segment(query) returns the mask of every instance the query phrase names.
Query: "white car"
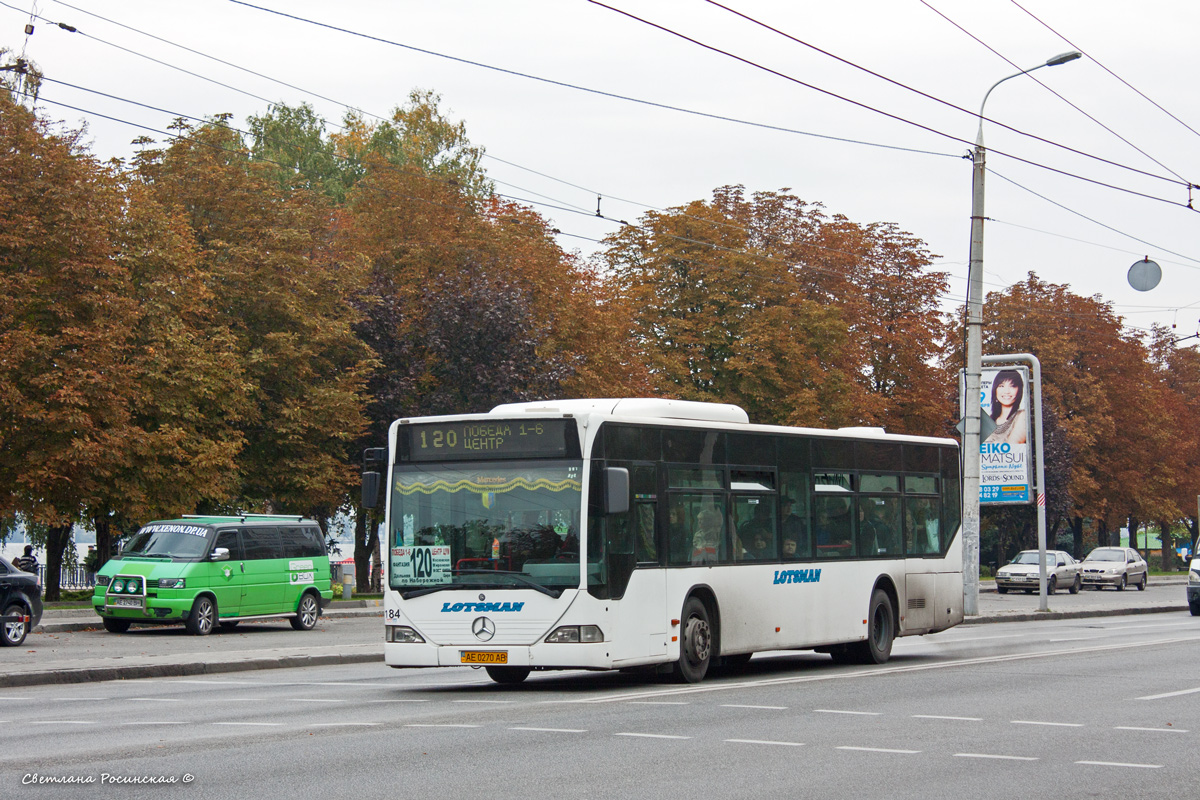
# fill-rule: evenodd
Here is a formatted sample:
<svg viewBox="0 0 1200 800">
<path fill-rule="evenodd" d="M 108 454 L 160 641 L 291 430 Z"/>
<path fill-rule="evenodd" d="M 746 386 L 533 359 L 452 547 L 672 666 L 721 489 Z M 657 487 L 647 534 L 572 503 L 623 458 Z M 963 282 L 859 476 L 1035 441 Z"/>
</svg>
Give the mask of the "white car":
<svg viewBox="0 0 1200 800">
<path fill-rule="evenodd" d="M 1005 594 L 1009 589 L 1022 590 L 1030 594 L 1039 589 L 1039 567 L 1037 550 L 1026 550 L 1018 553 L 1011 563 L 999 569 L 996 574 L 995 579 L 998 593 Z M 1066 587 L 1072 595 L 1078 593 L 1082 584 L 1081 563 L 1065 551 L 1046 550 L 1047 594 L 1054 594 L 1059 587 Z"/>
<path fill-rule="evenodd" d="M 1122 591 L 1128 584 L 1136 585 L 1139 590 L 1145 590 L 1148 579 L 1148 565 L 1139 553 L 1132 548 L 1118 547 L 1100 547 L 1091 551 L 1083 561 L 1083 584 L 1099 590 L 1105 586 L 1112 586 Z"/>
</svg>

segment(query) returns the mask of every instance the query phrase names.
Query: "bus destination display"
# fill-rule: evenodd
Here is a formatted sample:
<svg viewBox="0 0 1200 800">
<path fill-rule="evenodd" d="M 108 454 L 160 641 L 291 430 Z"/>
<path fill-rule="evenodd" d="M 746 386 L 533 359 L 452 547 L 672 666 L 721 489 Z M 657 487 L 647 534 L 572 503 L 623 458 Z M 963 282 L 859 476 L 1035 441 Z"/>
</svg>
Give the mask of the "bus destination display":
<svg viewBox="0 0 1200 800">
<path fill-rule="evenodd" d="M 409 437 L 409 456 L 411 461 L 433 461 L 531 457 L 567 457 L 568 426 L 574 426 L 574 421 L 569 419 L 541 419 L 537 420 L 479 421 L 413 425 L 406 430 Z"/>
</svg>

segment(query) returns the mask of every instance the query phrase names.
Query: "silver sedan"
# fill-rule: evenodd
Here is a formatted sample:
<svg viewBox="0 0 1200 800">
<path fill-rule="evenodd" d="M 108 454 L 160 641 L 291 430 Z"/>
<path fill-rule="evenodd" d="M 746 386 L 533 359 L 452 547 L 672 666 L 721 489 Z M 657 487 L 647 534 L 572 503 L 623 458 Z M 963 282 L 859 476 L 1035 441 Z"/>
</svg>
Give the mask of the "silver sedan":
<svg viewBox="0 0 1200 800">
<path fill-rule="evenodd" d="M 1010 589 L 1023 590 L 1029 593 L 1039 590 L 1039 572 L 1038 550 L 1027 550 L 1019 552 L 1011 563 L 999 569 L 996 574 L 996 585 L 998 593 L 1004 594 Z M 1073 594 L 1078 593 L 1081 586 L 1081 563 L 1065 551 L 1050 550 L 1046 552 L 1047 594 L 1053 594 L 1059 587 L 1066 587 Z"/>
<path fill-rule="evenodd" d="M 1131 548 L 1117 547 L 1100 547 L 1091 551 L 1083 561 L 1083 585 L 1099 589 L 1105 586 L 1112 586 L 1121 591 L 1128 585 L 1136 585 L 1139 590 L 1145 590 L 1148 579 L 1148 564 L 1137 551 Z"/>
</svg>

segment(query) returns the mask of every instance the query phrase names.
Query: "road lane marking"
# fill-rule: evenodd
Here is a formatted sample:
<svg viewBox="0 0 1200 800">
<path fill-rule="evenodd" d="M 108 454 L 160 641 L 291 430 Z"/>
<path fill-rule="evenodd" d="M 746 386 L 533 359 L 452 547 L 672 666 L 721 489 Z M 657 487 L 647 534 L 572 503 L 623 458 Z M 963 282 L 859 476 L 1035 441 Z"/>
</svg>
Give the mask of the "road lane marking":
<svg viewBox="0 0 1200 800">
<path fill-rule="evenodd" d="M 158 725 L 173 725 L 190 724 L 183 721 L 133 721 L 118 723 L 123 726 Z"/>
<path fill-rule="evenodd" d="M 691 703 L 684 701 L 631 701 L 631 704 L 656 705 L 666 705 L 681 706 L 688 705 Z"/>
<path fill-rule="evenodd" d="M 982 718 L 958 717 L 954 716 L 928 715 L 914 714 L 913 718 L 961 721 L 983 721 Z"/>
<path fill-rule="evenodd" d="M 551 728 L 529 727 L 510 727 L 509 730 L 535 732 L 560 733 L 583 733 L 587 732 L 587 729 L 565 729 Z"/>
<path fill-rule="evenodd" d="M 27 720 L 27 724 L 49 724 L 80 725 L 95 724 L 96 721 L 92 720 Z"/>
<path fill-rule="evenodd" d="M 272 727 L 281 726 L 285 723 L 255 722 L 214 722 L 213 725 L 228 726 L 243 726 L 266 727 Z"/>
<path fill-rule="evenodd" d="M 1186 729 L 1168 728 L 1153 728 L 1143 727 L 1121 726 L 1114 726 L 1115 730 L 1145 731 L 1150 732 L 1186 733 L 1190 732 Z"/>
<path fill-rule="evenodd" d="M 1030 757 L 990 754 L 968 753 L 956 753 L 953 757 L 974 758 L 1001 760 L 1030 761 L 1036 761 L 1040 758 L 1034 757 Z"/>
<path fill-rule="evenodd" d="M 1095 639 L 1099 637 L 1075 637 L 1073 638 L 1057 638 L 1048 640 L 1049 643 L 1057 643 L 1079 641 L 1086 641 Z"/>
<path fill-rule="evenodd" d="M 403 727 L 426 728 L 478 728 L 482 726 L 473 724 L 422 724 L 414 723 L 412 724 L 407 724 Z"/>
<path fill-rule="evenodd" d="M 152 702 L 181 702 L 181 699 L 173 698 L 133 697 L 132 697 L 130 698 L 126 698 L 127 701 Z"/>
<path fill-rule="evenodd" d="M 1129 763 L 1113 762 L 1089 761 L 1077 761 L 1076 764 L 1084 765 L 1107 766 L 1116 767 L 1153 769 L 1162 768 L 1164 765 L 1152 764 Z"/>
<path fill-rule="evenodd" d="M 307 723 L 304 727 L 336 727 L 359 726 L 377 726 L 383 723 L 371 722 L 327 722 L 325 723 Z"/>
<path fill-rule="evenodd" d="M 785 706 L 746 705 L 738 704 L 723 704 L 719 707 L 765 710 L 786 710 L 789 708 Z"/>
<path fill-rule="evenodd" d="M 740 743 L 764 745 L 785 746 L 790 746 L 795 747 L 804 746 L 804 743 L 796 742 L 773 741 L 767 740 L 733 739 L 726 739 L 725 742 L 734 743 Z"/>
<path fill-rule="evenodd" d="M 464 700 L 454 700 L 453 703 L 468 704 L 510 704 L 515 701 L 509 700 L 481 700 L 468 699 Z"/>
<path fill-rule="evenodd" d="M 391 703 L 420 703 L 429 702 L 429 699 L 411 699 L 404 698 L 400 699 L 382 699 L 368 700 L 365 702 L 374 704 Z"/>
<path fill-rule="evenodd" d="M 1154 695 L 1147 696 L 1136 698 L 1138 700 L 1154 700 L 1170 698 L 1200 692 L 1200 688 L 1192 688 L 1194 689 L 1189 689 Z"/>
<path fill-rule="evenodd" d="M 621 732 L 613 735 L 617 736 L 643 738 L 686 740 L 692 738 L 688 736 L 656 734 L 645 733 L 625 732 Z"/>
<path fill-rule="evenodd" d="M 882 753 L 905 754 L 918 754 L 922 751 L 913 750 L 893 749 L 849 746 L 839 746 L 834 749 L 857 751 Z"/>
<path fill-rule="evenodd" d="M 295 702 L 320 703 L 335 703 L 346 702 L 342 699 L 320 698 L 284 698 L 285 700 Z"/>
<path fill-rule="evenodd" d="M 842 715 L 858 715 L 877 716 L 882 715 L 882 712 L 874 712 L 856 711 L 840 710 L 818 709 L 814 709 L 812 713 L 844 714 Z"/>
<path fill-rule="evenodd" d="M 889 667 L 885 666 L 851 671 L 830 671 L 822 674 L 704 684 L 677 688 L 643 691 L 601 697 L 562 701 L 566 703 L 593 704 L 628 702 L 632 700 L 743 689 L 887 676 L 910 673 L 1065 656 L 1076 656 L 1129 649 L 1200 641 L 1200 635 L 1160 639 L 1023 653 L 948 660 L 941 662 Z"/>
<path fill-rule="evenodd" d="M 1032 725 L 1046 726 L 1067 727 L 1084 727 L 1084 725 L 1079 723 L 1069 723 L 1040 721 L 1018 720 L 1011 720 L 1009 724 Z"/>
</svg>

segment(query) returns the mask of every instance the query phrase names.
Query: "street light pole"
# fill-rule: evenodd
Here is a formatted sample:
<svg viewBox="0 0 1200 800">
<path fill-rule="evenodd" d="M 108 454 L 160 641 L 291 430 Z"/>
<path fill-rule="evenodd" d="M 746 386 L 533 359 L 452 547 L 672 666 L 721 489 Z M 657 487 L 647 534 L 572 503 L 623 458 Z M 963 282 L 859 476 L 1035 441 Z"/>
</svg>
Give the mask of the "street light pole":
<svg viewBox="0 0 1200 800">
<path fill-rule="evenodd" d="M 1080 53 L 1072 51 L 1062 54 L 1032 68 L 1015 73 L 999 80 L 988 89 L 981 104 L 975 149 L 972 154 L 973 168 L 970 251 L 969 262 L 967 316 L 967 358 L 964 387 L 963 488 L 963 540 L 964 614 L 978 615 L 980 548 L 980 435 L 983 284 L 983 255 L 985 152 L 983 141 L 983 110 L 989 95 L 1001 83 L 1043 67 L 1056 66 L 1080 58 Z"/>
</svg>

